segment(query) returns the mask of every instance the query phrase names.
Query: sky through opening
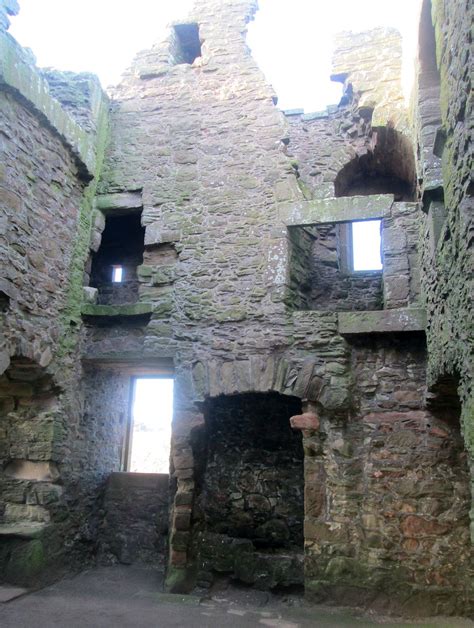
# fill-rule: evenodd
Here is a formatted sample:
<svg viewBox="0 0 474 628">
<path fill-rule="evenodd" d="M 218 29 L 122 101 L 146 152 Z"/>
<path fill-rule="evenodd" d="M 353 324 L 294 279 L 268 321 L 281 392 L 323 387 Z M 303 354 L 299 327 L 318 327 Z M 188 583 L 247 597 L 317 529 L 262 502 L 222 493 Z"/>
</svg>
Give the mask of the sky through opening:
<svg viewBox="0 0 474 628">
<path fill-rule="evenodd" d="M 409 84 L 413 62 L 419 0 L 399 0 L 395 3 L 385 0 L 334 0 L 328 3 L 315 0 L 260 0 L 255 21 L 250 24 L 247 41 L 257 62 L 278 94 L 281 109 L 303 108 L 307 111 L 322 110 L 326 105 L 337 103 L 340 97 L 341 86 L 329 80 L 333 35 L 342 30 L 364 31 L 379 26 L 392 26 L 398 28 L 404 37 L 406 50 L 405 77 Z M 39 66 L 52 66 L 64 70 L 92 72 L 98 74 L 104 87 L 119 82 L 121 73 L 130 65 L 136 53 L 162 40 L 166 35 L 166 25 L 172 20 L 185 19 L 193 4 L 192 0 L 175 0 L 171 3 L 152 0 L 134 0 L 133 9 L 127 0 L 82 0 L 78 3 L 67 0 L 20 0 L 20 15 L 12 19 L 11 33 L 23 46 L 32 48 Z"/>
</svg>

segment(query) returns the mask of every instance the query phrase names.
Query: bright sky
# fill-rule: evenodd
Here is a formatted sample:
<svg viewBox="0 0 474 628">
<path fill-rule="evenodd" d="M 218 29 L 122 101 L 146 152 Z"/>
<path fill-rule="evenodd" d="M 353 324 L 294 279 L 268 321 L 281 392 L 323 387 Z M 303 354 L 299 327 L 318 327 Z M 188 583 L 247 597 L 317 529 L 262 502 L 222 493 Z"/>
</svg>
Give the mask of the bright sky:
<svg viewBox="0 0 474 628">
<path fill-rule="evenodd" d="M 378 270 L 382 270 L 381 251 L 381 220 L 370 220 L 368 221 L 357 221 L 352 223 L 352 238 L 353 268 L 355 271 Z"/>
<path fill-rule="evenodd" d="M 279 105 L 282 109 L 303 108 L 307 111 L 322 110 L 327 104 L 336 103 L 340 96 L 340 85 L 329 82 L 332 35 L 341 30 L 361 31 L 380 26 L 394 26 L 401 31 L 407 43 L 407 70 L 412 67 L 417 20 L 420 0 L 311 0 L 259 0 L 260 9 L 249 29 L 248 42 L 257 61 L 279 96 Z M 66 70 L 95 72 L 105 87 L 118 82 L 121 74 L 130 64 L 135 54 L 164 38 L 167 22 L 185 17 L 192 5 L 192 0 L 134 0 L 132 5 L 129 0 L 20 0 L 21 11 L 18 17 L 12 19 L 11 33 L 23 45 L 32 49 L 40 66 L 51 66 Z"/>
<path fill-rule="evenodd" d="M 132 410 L 133 423 L 130 471 L 135 472 L 158 473 L 169 473 L 171 426 L 173 411 L 173 379 L 167 378 L 153 378 L 149 377 L 135 379 L 134 403 Z"/>
</svg>

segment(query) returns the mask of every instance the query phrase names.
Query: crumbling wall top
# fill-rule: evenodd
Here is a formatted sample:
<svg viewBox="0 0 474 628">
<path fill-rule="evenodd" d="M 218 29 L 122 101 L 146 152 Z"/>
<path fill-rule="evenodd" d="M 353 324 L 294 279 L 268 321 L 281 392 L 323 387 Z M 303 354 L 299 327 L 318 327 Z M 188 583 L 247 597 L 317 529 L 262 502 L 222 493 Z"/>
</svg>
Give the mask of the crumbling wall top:
<svg viewBox="0 0 474 628">
<path fill-rule="evenodd" d="M 354 33 L 347 31 L 338 34 L 335 39 L 335 51 L 333 56 L 331 80 L 344 83 L 346 90 L 350 83 L 354 93 L 360 95 L 358 104 L 360 110 L 372 111 L 372 126 L 392 126 L 400 130 L 406 130 L 407 118 L 401 80 L 402 70 L 402 40 L 399 32 L 392 28 L 378 28 L 366 32 Z"/>
<path fill-rule="evenodd" d="M 9 16 L 17 15 L 19 11 L 19 5 L 17 0 L 0 0 L 0 31 L 4 30 L 5 31 L 9 29 L 10 23 Z"/>
</svg>

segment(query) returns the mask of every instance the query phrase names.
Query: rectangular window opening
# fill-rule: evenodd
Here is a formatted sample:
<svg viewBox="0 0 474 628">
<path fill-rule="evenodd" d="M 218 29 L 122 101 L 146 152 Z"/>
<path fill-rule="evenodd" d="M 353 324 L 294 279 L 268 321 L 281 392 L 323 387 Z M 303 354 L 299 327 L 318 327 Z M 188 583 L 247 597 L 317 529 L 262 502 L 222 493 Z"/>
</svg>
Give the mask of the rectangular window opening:
<svg viewBox="0 0 474 628">
<path fill-rule="evenodd" d="M 123 267 L 121 266 L 113 266 L 112 269 L 112 282 L 115 283 L 121 283 L 123 280 Z"/>
<path fill-rule="evenodd" d="M 352 266 L 353 271 L 378 271 L 382 270 L 381 249 L 381 220 L 370 220 L 366 221 L 357 221 L 351 223 L 351 232 Z"/>
<path fill-rule="evenodd" d="M 173 411 L 173 387 L 174 381 L 171 377 L 155 376 L 137 377 L 132 380 L 132 392 L 131 411 L 128 440 L 126 470 L 131 472 L 152 473 L 169 473 L 171 426 Z"/>
<path fill-rule="evenodd" d="M 195 23 L 190 23 L 186 24 L 179 24 L 174 26 L 175 40 L 174 44 L 172 47 L 172 54 L 175 64 L 192 64 L 195 60 L 197 58 L 201 56 L 201 43 L 199 35 L 199 26 Z"/>
</svg>

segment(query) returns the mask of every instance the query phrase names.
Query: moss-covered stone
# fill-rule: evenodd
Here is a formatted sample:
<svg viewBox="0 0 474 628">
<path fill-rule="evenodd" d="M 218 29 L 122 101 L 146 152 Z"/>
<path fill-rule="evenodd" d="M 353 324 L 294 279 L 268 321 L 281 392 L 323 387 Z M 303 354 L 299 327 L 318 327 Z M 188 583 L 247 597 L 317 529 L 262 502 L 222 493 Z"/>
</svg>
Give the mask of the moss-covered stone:
<svg viewBox="0 0 474 628">
<path fill-rule="evenodd" d="M 107 317 L 123 317 L 140 316 L 152 313 L 154 309 L 152 304 L 140 302 L 141 303 L 117 305 L 104 305 L 84 304 L 82 308 L 82 316 Z"/>
</svg>

